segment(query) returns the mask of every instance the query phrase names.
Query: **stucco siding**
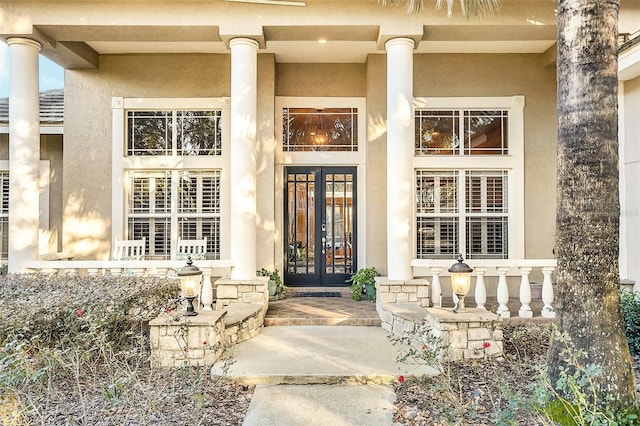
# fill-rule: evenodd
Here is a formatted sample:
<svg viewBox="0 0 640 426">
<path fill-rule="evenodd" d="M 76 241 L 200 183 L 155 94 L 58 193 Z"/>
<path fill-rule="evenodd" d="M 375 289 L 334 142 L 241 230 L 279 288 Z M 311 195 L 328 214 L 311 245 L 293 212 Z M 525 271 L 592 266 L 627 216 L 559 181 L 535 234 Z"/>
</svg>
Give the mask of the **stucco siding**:
<svg viewBox="0 0 640 426">
<path fill-rule="evenodd" d="M 525 99 L 524 116 L 525 196 L 525 254 L 527 258 L 552 258 L 555 234 L 555 194 L 557 130 L 555 67 L 545 67 L 540 54 L 504 54 L 500 55 L 480 54 L 424 54 L 414 56 L 414 95 L 418 97 L 479 97 L 523 95 Z"/>
<path fill-rule="evenodd" d="M 365 64 L 290 64 L 276 64 L 276 96 L 306 96 L 353 97 L 365 96 L 366 87 Z"/>
<path fill-rule="evenodd" d="M 373 266 L 384 275 L 387 275 L 386 220 L 387 222 L 386 203 L 387 192 L 386 183 L 386 86 L 386 55 L 369 55 L 367 62 L 367 167 L 367 191 L 370 195 L 367 199 L 367 221 L 366 225 L 367 257 L 367 265 L 360 266 Z"/>
<path fill-rule="evenodd" d="M 111 97 L 170 98 L 230 96 L 230 55 L 199 55 L 108 55 L 100 57 L 100 68 L 96 70 L 65 70 L 65 142 L 63 179 L 65 183 L 63 193 L 64 222 L 63 226 L 65 250 L 72 252 L 79 258 L 90 258 L 105 259 L 109 257 L 111 234 L 111 194 L 112 120 Z"/>
<path fill-rule="evenodd" d="M 276 177 L 274 171 L 274 148 L 275 144 L 274 137 L 275 132 L 274 123 L 275 108 L 274 103 L 275 79 L 275 59 L 273 55 L 258 55 L 258 80 L 257 135 L 258 152 L 257 161 L 257 198 L 258 220 L 256 252 L 256 261 L 259 268 L 265 267 L 271 270 L 275 269 L 276 259 L 282 253 L 275 250 L 275 244 L 282 244 L 281 237 L 274 232 L 276 230 L 274 196 L 274 181 Z"/>
<path fill-rule="evenodd" d="M 62 250 L 62 241 L 63 195 L 63 135 L 41 135 L 41 159 L 49 161 L 50 168 L 49 173 L 49 228 L 50 238 L 49 251 L 53 252 Z"/>
</svg>

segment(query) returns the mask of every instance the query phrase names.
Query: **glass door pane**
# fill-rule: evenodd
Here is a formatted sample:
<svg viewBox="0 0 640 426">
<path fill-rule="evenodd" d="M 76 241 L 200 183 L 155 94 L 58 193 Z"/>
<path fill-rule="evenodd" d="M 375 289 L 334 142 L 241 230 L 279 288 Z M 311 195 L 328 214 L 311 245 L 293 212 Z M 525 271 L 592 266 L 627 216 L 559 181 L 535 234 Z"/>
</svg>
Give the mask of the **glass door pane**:
<svg viewBox="0 0 640 426">
<path fill-rule="evenodd" d="M 331 274 L 335 273 L 346 274 L 352 273 L 353 259 L 353 246 L 352 242 L 353 236 L 353 174 L 325 174 L 325 181 L 326 186 L 325 197 L 326 237 L 325 273 Z"/>
<path fill-rule="evenodd" d="M 315 176 L 311 173 L 290 174 L 288 178 L 288 231 L 287 245 L 288 271 L 296 273 L 314 273 L 314 251 L 315 234 L 314 230 L 315 222 L 314 207 L 315 193 Z"/>
</svg>

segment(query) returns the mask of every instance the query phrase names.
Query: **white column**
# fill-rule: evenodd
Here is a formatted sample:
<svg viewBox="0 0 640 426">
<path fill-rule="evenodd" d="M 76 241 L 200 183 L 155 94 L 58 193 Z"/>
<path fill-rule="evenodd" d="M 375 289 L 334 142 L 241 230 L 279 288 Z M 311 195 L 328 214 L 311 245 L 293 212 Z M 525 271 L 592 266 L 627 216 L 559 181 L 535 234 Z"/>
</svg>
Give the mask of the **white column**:
<svg viewBox="0 0 640 426">
<path fill-rule="evenodd" d="M 408 38 L 397 38 L 388 41 L 385 46 L 387 53 L 387 262 L 388 276 L 390 280 L 408 280 L 413 278 L 411 263 L 413 255 L 412 223 L 413 211 L 413 172 L 412 163 L 414 151 L 413 67 L 413 40 Z"/>
<path fill-rule="evenodd" d="M 257 229 L 256 184 L 256 147 L 257 73 L 257 53 L 259 45 L 254 39 L 237 38 L 230 41 L 231 55 L 231 135 L 230 164 L 231 206 L 231 259 L 234 264 L 231 274 L 231 279 L 240 280 L 254 279 L 256 271 L 256 233 Z"/>
<path fill-rule="evenodd" d="M 39 214 L 39 171 L 40 149 L 39 92 L 39 72 L 38 55 L 41 47 L 38 42 L 23 38 L 9 38 L 7 42 L 10 54 L 9 129 L 9 169 L 10 176 L 8 266 L 8 272 L 25 272 L 24 266 L 26 261 L 37 259 L 38 253 Z"/>
</svg>

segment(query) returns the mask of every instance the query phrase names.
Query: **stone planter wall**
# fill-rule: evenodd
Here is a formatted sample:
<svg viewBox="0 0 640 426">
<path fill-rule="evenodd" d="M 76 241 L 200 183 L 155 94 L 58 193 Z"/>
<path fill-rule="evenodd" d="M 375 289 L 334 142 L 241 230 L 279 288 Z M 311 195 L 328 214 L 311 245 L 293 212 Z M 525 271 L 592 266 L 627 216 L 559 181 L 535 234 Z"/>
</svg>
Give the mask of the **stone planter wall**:
<svg viewBox="0 0 640 426">
<path fill-rule="evenodd" d="M 258 277 L 253 280 L 232 280 L 228 278 L 224 278 L 218 279 L 215 283 L 215 288 L 216 298 L 215 309 L 220 310 L 229 305 L 236 303 L 248 303 L 252 304 L 259 303 L 263 304 L 268 307 L 269 298 L 268 285 L 269 277 Z"/>
<path fill-rule="evenodd" d="M 444 357 L 450 360 L 473 359 L 503 356 L 503 334 L 499 317 L 492 313 L 482 309 L 468 309 L 464 312 L 454 313 L 450 310 L 429 307 L 426 311 L 426 321 L 432 328 L 433 334 L 441 339 L 445 350 Z"/>
<path fill-rule="evenodd" d="M 254 280 L 241 281 L 226 279 L 218 279 L 215 284 L 216 301 L 214 310 L 201 310 L 197 316 L 184 317 L 182 311 L 162 315 L 150 322 L 152 354 L 157 365 L 165 367 L 174 367 L 182 365 L 213 365 L 219 358 L 225 348 L 253 337 L 261 331 L 269 302 L 268 277 L 259 277 Z"/>
<path fill-rule="evenodd" d="M 267 310 L 264 304 L 232 304 L 227 307 L 228 314 L 226 318 L 225 333 L 225 341 L 227 345 L 233 345 L 249 339 L 259 334 L 264 323 L 264 318 Z"/>
<path fill-rule="evenodd" d="M 431 328 L 431 333 L 441 339 L 441 343 L 444 349 L 440 359 L 453 361 L 465 359 L 476 359 L 503 356 L 503 348 L 501 323 L 497 315 L 481 309 L 470 309 L 463 313 L 454 313 L 450 310 L 435 308 L 423 308 L 414 303 L 400 304 L 381 304 L 377 304 L 377 309 L 382 321 L 382 327 L 391 334 L 396 336 L 413 335 L 418 331 L 418 326 L 425 324 Z"/>
<path fill-rule="evenodd" d="M 226 311 L 201 311 L 197 316 L 187 317 L 182 315 L 184 311 L 175 311 L 174 313 L 162 314 L 150 322 L 150 338 L 154 365 L 165 367 L 176 367 L 184 365 L 199 366 L 208 366 L 213 365 L 223 352 L 225 345 L 225 325 Z"/>
<path fill-rule="evenodd" d="M 415 279 L 404 281 L 400 281 L 390 280 L 385 277 L 376 277 L 376 297 L 377 303 L 417 303 L 419 306 L 426 307 L 430 306 L 430 290 L 429 281 L 425 279 Z"/>
</svg>

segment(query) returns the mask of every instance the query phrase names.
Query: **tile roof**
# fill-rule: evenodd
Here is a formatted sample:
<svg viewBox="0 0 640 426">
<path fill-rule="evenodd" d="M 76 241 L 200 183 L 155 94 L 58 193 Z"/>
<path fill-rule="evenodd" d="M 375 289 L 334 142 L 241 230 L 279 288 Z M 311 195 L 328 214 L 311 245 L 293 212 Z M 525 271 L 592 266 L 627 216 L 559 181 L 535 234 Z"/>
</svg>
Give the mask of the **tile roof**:
<svg viewBox="0 0 640 426">
<path fill-rule="evenodd" d="M 41 124 L 57 124 L 62 125 L 64 121 L 64 89 L 53 89 L 41 92 L 39 93 L 40 106 L 40 120 Z M 9 118 L 9 97 L 0 98 L 0 123 L 8 124 Z"/>
</svg>

